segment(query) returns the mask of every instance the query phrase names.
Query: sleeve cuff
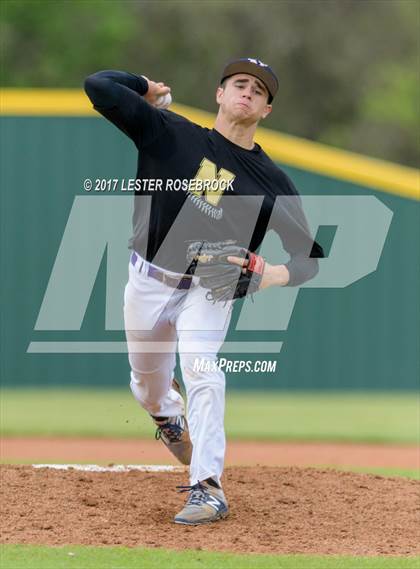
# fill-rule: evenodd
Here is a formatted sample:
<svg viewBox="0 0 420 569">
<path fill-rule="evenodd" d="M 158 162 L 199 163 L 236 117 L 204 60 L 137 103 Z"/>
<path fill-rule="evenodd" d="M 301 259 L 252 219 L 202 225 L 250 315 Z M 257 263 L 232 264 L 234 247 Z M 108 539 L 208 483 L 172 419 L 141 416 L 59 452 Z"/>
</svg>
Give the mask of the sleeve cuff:
<svg viewBox="0 0 420 569">
<path fill-rule="evenodd" d="M 148 82 L 145 76 L 141 75 L 139 77 L 138 75 L 139 88 L 138 86 L 137 92 L 142 96 L 143 96 L 147 93 L 148 89 Z"/>
<path fill-rule="evenodd" d="M 298 286 L 306 282 L 315 277 L 319 269 L 319 265 L 317 259 L 313 258 L 306 258 L 304 259 L 298 259 L 300 260 L 293 259 L 285 264 L 289 272 L 289 281 L 287 285 L 285 285 L 289 287 Z"/>
</svg>

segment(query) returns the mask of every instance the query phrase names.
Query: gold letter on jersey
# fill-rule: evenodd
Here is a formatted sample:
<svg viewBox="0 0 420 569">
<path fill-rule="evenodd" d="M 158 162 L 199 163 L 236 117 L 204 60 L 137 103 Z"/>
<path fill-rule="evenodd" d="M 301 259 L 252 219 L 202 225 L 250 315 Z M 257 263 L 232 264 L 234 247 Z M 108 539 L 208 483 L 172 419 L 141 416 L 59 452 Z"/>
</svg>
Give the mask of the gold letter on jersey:
<svg viewBox="0 0 420 569">
<path fill-rule="evenodd" d="M 206 158 L 203 159 L 193 181 L 191 182 L 189 190 L 195 195 L 204 195 L 207 202 L 216 207 L 224 191 L 236 176 L 231 172 L 223 168 L 221 168 L 217 173 L 217 165 Z M 206 189 L 204 188 L 207 186 L 213 186 Z M 208 183 L 204 184 L 205 180 Z"/>
</svg>

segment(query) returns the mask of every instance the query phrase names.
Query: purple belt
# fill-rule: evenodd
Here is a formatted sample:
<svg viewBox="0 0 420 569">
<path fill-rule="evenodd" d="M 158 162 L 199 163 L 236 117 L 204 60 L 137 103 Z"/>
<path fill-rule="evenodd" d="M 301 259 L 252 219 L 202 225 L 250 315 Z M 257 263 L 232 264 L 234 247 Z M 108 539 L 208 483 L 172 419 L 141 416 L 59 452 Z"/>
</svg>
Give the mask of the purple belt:
<svg viewBox="0 0 420 569">
<path fill-rule="evenodd" d="M 192 276 L 185 275 L 180 279 L 170 276 L 166 273 L 153 266 L 149 265 L 147 272 L 147 275 L 172 288 L 186 290 L 190 288 L 192 284 Z M 138 256 L 134 251 L 131 256 L 131 263 L 134 267 L 138 259 Z M 140 265 L 139 270 L 141 269 L 142 265 Z"/>
</svg>

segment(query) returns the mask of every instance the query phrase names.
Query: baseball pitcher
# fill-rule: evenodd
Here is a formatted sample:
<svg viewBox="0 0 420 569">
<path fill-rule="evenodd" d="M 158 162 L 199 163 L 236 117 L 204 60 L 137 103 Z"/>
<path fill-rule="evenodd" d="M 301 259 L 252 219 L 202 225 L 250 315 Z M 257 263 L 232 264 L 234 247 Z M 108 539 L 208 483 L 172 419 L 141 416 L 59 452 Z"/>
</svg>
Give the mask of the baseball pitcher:
<svg viewBox="0 0 420 569">
<path fill-rule="evenodd" d="M 180 462 L 190 467 L 190 484 L 180 489 L 188 495 L 185 506 L 174 518 L 175 523 L 194 525 L 212 522 L 228 516 L 228 504 L 222 488 L 225 447 L 224 418 L 225 394 L 225 375 L 217 366 L 193 366 L 197 357 L 215 363 L 228 329 L 233 305 L 236 299 L 271 286 L 296 286 L 314 277 L 318 270 L 318 258 L 323 256 L 322 249 L 311 237 L 298 193 L 290 179 L 275 165 L 254 140 L 257 124 L 270 114 L 279 81 L 271 67 L 257 59 L 243 58 L 229 62 L 224 68 L 216 92 L 218 112 L 213 129 L 204 128 L 165 108 L 170 101 L 170 87 L 142 76 L 119 71 L 100 71 L 85 80 L 85 89 L 96 110 L 120 129 L 134 142 L 138 151 L 137 179 L 142 183 L 135 195 L 128 282 L 124 297 L 124 314 L 131 372 L 131 390 L 137 401 L 149 414 L 156 427 L 156 438 L 161 440 Z M 290 258 L 286 264 L 273 265 L 263 259 L 257 252 L 267 230 L 277 231 Z M 188 412 L 174 373 L 177 351 L 187 396 Z"/>
</svg>

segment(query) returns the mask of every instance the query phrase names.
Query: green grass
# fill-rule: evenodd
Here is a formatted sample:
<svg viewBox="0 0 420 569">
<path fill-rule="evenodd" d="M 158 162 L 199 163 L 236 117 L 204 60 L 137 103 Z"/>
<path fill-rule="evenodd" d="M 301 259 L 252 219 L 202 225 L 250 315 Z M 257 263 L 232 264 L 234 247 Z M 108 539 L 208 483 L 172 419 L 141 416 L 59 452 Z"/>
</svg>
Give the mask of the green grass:
<svg viewBox="0 0 420 569">
<path fill-rule="evenodd" d="M 227 435 L 232 439 L 265 440 L 288 440 L 397 443 L 415 443 L 419 441 L 419 399 L 413 394 L 391 393 L 278 393 L 249 393 L 230 392 L 227 397 L 226 420 Z M 1 406 L 1 427 L 3 435 L 16 436 L 36 436 L 40 435 L 151 438 L 153 434 L 148 416 L 136 403 L 128 390 L 60 390 L 56 389 L 34 390 L 5 389 L 2 393 Z"/>
<path fill-rule="evenodd" d="M 375 467 L 360 467 L 346 466 L 334 467 L 329 465 L 324 468 L 334 468 L 338 470 L 345 471 L 349 471 L 363 473 L 376 474 L 381 476 L 390 477 L 404 477 L 416 480 L 420 480 L 420 469 L 407 469 L 397 468 Z"/>
<path fill-rule="evenodd" d="M 228 398 L 227 407 L 227 431 L 232 438 L 255 439 L 278 439 L 301 440 L 394 443 L 415 443 L 419 441 L 419 399 L 414 395 L 384 393 L 380 394 L 352 393 L 305 393 L 242 394 L 238 393 Z"/>
<path fill-rule="evenodd" d="M 105 547 L 87 547 L 75 546 L 55 547 L 8 545 L 2 547 L 1 558 L 1 569 L 152 569 L 163 567 L 170 569 L 205 569 L 209 568 L 240 569 L 419 569 L 420 557 L 405 558 L 399 557 L 365 557 L 289 555 L 285 556 L 263 555 L 241 555 L 196 551 L 177 552 L 160 549 L 148 549 Z"/>
</svg>

